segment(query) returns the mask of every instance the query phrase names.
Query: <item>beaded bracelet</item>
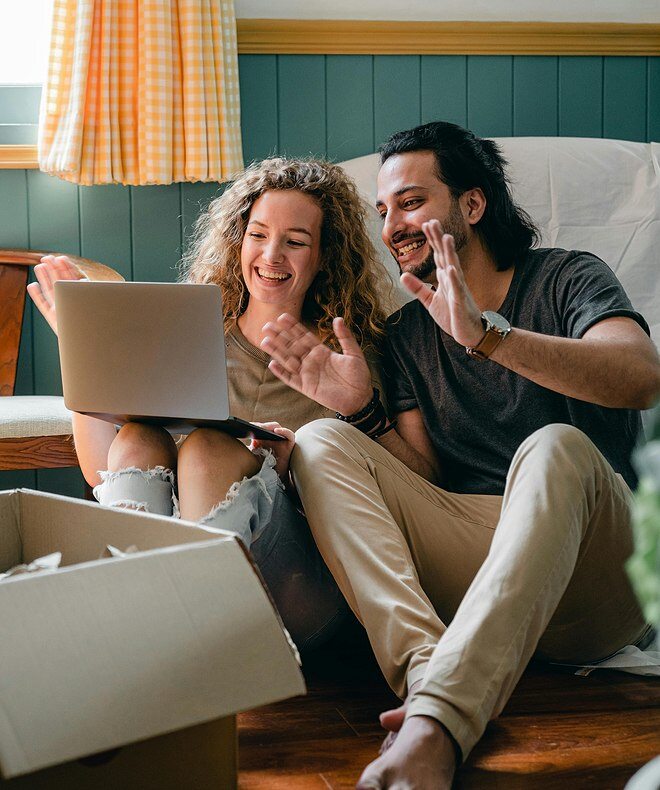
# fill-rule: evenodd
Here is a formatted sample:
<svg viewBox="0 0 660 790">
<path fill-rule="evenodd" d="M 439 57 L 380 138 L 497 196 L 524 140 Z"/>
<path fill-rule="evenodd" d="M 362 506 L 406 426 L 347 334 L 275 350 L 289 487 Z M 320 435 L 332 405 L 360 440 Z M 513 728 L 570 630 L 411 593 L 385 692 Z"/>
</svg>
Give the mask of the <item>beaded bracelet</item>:
<svg viewBox="0 0 660 790">
<path fill-rule="evenodd" d="M 361 410 L 355 414 L 346 416 L 336 412 L 336 418 L 353 425 L 372 439 L 376 439 L 393 429 L 396 425 L 396 419 L 388 424 L 388 419 L 381 401 L 379 390 L 374 387 L 372 400 Z"/>
<path fill-rule="evenodd" d="M 336 418 L 351 424 L 361 421 L 375 410 L 380 403 L 380 394 L 378 388 L 373 388 L 373 393 L 372 398 L 364 408 L 357 412 L 351 415 L 343 415 L 336 411 Z"/>
<path fill-rule="evenodd" d="M 397 420 L 395 419 L 381 429 L 377 431 L 369 433 L 368 436 L 374 440 L 379 438 L 395 428 L 397 424 Z"/>
</svg>

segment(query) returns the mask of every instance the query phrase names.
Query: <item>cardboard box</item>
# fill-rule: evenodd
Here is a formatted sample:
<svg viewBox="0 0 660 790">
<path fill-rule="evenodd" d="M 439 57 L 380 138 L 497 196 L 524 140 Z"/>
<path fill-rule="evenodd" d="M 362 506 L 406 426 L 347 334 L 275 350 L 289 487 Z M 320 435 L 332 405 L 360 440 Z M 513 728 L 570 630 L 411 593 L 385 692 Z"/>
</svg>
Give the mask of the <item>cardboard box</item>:
<svg viewBox="0 0 660 790">
<path fill-rule="evenodd" d="M 70 498 L 24 490 L 0 492 L 0 572 L 56 551 L 62 551 L 62 568 L 53 572 L 13 576 L 0 581 L 0 785 L 10 790 L 52 788 L 160 788 L 235 788 L 237 770 L 235 712 L 306 692 L 297 656 L 254 566 L 238 540 L 230 534 L 135 511 L 106 508 Z M 98 559 L 108 544 L 123 550 L 133 544 L 140 550 L 123 558 Z"/>
</svg>

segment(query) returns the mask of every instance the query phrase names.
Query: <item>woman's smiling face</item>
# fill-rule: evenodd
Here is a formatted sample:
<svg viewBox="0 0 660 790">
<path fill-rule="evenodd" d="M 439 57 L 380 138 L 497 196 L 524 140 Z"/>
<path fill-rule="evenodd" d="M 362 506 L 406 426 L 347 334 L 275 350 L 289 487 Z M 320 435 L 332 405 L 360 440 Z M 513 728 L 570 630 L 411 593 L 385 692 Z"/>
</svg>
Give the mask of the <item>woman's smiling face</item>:
<svg viewBox="0 0 660 790">
<path fill-rule="evenodd" d="M 294 310 L 299 313 L 302 308 L 305 295 L 320 268 L 320 245 L 323 214 L 321 209 L 313 198 L 297 190 L 271 190 L 264 193 L 255 201 L 251 209 L 241 248 L 241 269 L 251 299 L 270 304 L 280 304 L 290 312 Z"/>
</svg>

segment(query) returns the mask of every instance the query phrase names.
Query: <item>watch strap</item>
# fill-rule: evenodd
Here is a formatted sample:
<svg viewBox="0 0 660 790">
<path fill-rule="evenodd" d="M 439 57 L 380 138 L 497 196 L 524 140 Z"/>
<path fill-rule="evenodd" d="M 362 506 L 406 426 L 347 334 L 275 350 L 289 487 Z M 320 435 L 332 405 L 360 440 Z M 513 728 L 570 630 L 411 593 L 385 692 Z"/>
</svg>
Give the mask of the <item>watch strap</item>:
<svg viewBox="0 0 660 790">
<path fill-rule="evenodd" d="M 498 314 L 484 312 L 482 315 L 482 321 L 486 331 L 484 335 L 476 346 L 472 347 L 466 347 L 466 351 L 468 355 L 483 361 L 489 358 L 501 342 L 510 332 L 511 328 L 507 321 Z M 505 328 L 497 326 L 492 323 L 493 318 L 504 324 Z"/>
<path fill-rule="evenodd" d="M 492 329 L 488 329 L 485 333 L 483 337 L 476 346 L 466 348 L 467 354 L 481 360 L 485 360 L 489 358 L 503 339 L 506 336 Z"/>
</svg>

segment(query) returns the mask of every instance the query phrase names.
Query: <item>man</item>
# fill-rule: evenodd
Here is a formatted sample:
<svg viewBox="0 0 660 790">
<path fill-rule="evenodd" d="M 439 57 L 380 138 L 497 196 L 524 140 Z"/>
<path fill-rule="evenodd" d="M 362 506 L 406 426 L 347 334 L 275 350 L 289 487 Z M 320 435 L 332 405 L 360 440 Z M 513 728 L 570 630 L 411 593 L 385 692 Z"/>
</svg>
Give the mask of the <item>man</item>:
<svg viewBox="0 0 660 790">
<path fill-rule="evenodd" d="M 377 207 L 383 218 L 382 237 L 400 266 L 402 283 L 416 298 L 391 319 L 384 359 L 391 421 L 386 418 L 360 350 L 338 317 L 333 325 L 343 353 L 333 353 L 287 315 L 268 325 L 263 347 L 271 354 L 271 370 L 290 385 L 338 412 L 340 419 L 315 422 L 299 431 L 292 469 L 314 536 L 346 599 L 366 629 L 382 671 L 405 705 L 382 715 L 381 723 L 399 736 L 364 772 L 358 787 L 450 788 L 457 761 L 464 760 L 490 720 L 501 710 L 532 655 L 575 664 L 601 659 L 629 643 L 643 644 L 650 636 L 622 565 L 632 549 L 628 505 L 634 475 L 629 458 L 639 427 L 639 410 L 653 404 L 660 388 L 660 365 L 646 325 L 607 266 L 589 253 L 531 249 L 536 237 L 532 221 L 512 201 L 497 146 L 453 124 L 437 122 L 394 135 L 382 148 Z"/>
</svg>

